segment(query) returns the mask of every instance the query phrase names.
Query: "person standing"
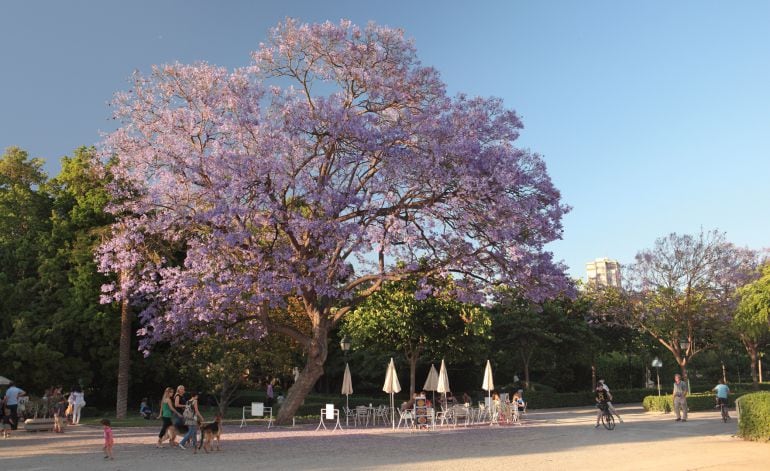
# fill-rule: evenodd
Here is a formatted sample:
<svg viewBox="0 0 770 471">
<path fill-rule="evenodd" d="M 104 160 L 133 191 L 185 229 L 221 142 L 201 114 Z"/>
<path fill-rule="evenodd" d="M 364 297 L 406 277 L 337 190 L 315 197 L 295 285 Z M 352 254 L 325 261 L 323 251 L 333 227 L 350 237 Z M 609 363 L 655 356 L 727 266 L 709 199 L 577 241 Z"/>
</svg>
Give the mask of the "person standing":
<svg viewBox="0 0 770 471">
<path fill-rule="evenodd" d="M 266 400 L 266 406 L 268 407 L 272 407 L 274 402 L 274 389 L 272 381 L 269 381 L 267 385 L 266 394 L 267 399 Z"/>
<path fill-rule="evenodd" d="M 113 460 L 113 447 L 114 443 L 113 432 L 111 428 L 111 422 L 107 419 L 102 419 L 101 424 L 103 425 L 104 439 L 104 445 L 103 449 L 105 453 L 104 459 Z"/>
<path fill-rule="evenodd" d="M 676 416 L 676 421 L 681 421 L 686 422 L 687 418 L 687 404 L 686 397 L 689 392 L 688 390 L 687 383 L 683 381 L 680 374 L 676 374 L 673 387 L 673 405 Z"/>
<path fill-rule="evenodd" d="M 17 387 L 13 381 L 11 381 L 4 397 L 5 404 L 8 409 L 11 422 L 11 430 L 17 430 L 18 422 L 18 402 L 19 398 L 28 395 L 25 391 Z"/>
<path fill-rule="evenodd" d="M 68 401 L 72 406 L 72 425 L 78 425 L 81 417 L 81 411 L 86 403 L 84 398 L 84 394 L 80 386 L 74 386 L 72 389 L 68 399 Z"/>
</svg>

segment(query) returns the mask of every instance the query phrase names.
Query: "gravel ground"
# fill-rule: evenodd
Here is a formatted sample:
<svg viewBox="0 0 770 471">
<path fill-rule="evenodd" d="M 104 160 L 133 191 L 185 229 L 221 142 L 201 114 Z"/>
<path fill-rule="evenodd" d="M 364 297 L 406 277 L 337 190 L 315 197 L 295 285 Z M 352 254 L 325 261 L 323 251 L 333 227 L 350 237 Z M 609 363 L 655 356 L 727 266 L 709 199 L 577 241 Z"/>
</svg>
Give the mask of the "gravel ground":
<svg viewBox="0 0 770 471">
<path fill-rule="evenodd" d="M 744 441 L 734 437 L 737 421 L 722 423 L 716 411 L 692 413 L 686 423 L 675 423 L 672 415 L 646 413 L 638 406 L 617 407 L 626 420 L 613 431 L 594 428 L 595 408 L 558 409 L 529 412 L 522 425 L 493 427 L 483 426 L 449 428 L 428 432 L 393 431 L 383 428 L 354 429 L 314 432 L 315 427 L 277 428 L 225 426 L 221 451 L 208 454 L 173 448 L 158 449 L 154 447 L 159 428 L 115 428 L 115 461 L 105 461 L 101 452 L 102 428 L 87 426 L 69 427 L 65 434 L 17 432 L 11 439 L 0 441 L 0 470 L 130 470 L 143 471 L 164 469 L 229 470 L 379 470 L 402 469 L 418 470 L 459 469 L 463 471 L 504 469 L 510 467 L 527 470 L 580 470 L 584 469 L 641 470 L 755 470 L 770 469 L 770 444 Z"/>
</svg>

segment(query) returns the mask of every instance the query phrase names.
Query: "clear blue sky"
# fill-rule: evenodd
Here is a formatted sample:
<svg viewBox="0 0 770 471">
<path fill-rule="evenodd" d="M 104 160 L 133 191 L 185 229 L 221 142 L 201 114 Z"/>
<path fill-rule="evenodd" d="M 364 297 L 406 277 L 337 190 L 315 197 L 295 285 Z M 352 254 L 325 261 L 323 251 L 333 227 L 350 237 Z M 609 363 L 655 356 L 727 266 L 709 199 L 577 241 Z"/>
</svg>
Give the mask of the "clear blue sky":
<svg viewBox="0 0 770 471">
<path fill-rule="evenodd" d="M 702 227 L 723 229 L 731 241 L 754 248 L 770 247 L 770 1 L 481 1 L 147 1 L 59 1 L 9 0 L 3 1 L 0 43 L 0 148 L 17 145 L 46 160 L 49 174 L 58 174 L 59 159 L 80 145 L 97 143 L 101 132 L 113 129 L 107 104 L 114 92 L 126 88 L 132 70 L 148 71 L 152 63 L 203 61 L 232 68 L 245 65 L 268 29 L 288 16 L 311 22 L 348 18 L 361 25 L 369 21 L 402 28 L 415 40 L 422 61 L 439 69 L 451 93 L 501 97 L 522 116 L 525 125 L 520 144 L 544 155 L 552 178 L 573 210 L 564 220 L 564 239 L 550 247 L 575 276 L 584 276 L 585 262 L 604 255 L 629 264 L 637 252 L 669 232 L 694 233 Z"/>
</svg>

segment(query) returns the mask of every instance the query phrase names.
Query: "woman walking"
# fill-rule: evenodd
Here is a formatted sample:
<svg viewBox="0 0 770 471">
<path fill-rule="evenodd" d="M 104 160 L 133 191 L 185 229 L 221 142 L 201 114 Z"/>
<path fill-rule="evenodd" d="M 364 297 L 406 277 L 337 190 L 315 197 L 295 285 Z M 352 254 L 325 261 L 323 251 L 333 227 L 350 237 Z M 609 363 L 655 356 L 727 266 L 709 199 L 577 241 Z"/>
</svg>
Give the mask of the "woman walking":
<svg viewBox="0 0 770 471">
<path fill-rule="evenodd" d="M 80 386 L 76 386 L 72 388 L 68 401 L 72 406 L 72 425 L 78 425 L 81 417 L 81 410 L 85 405 L 84 394 Z"/>
<path fill-rule="evenodd" d="M 167 387 L 164 391 L 161 402 L 161 413 L 162 427 L 159 433 L 158 438 L 157 448 L 162 448 L 162 443 L 165 439 L 168 428 L 172 425 L 172 419 L 176 413 L 172 400 L 173 388 Z M 172 446 L 176 444 L 169 437 L 169 441 Z"/>
<path fill-rule="evenodd" d="M 185 424 L 189 429 L 182 440 L 179 444 L 179 448 L 186 449 L 186 445 L 191 439 L 194 452 L 197 453 L 197 439 L 198 421 L 203 422 L 203 418 L 198 409 L 198 393 L 194 391 L 186 404 L 184 415 Z"/>
</svg>

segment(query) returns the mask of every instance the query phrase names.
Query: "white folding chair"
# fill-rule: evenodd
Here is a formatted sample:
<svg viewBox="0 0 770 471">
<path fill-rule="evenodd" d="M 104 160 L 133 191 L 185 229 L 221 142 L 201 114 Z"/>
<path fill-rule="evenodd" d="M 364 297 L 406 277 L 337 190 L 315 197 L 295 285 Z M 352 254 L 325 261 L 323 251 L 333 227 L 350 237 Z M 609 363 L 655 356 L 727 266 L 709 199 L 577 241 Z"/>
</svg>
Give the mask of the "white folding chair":
<svg viewBox="0 0 770 471">
<path fill-rule="evenodd" d="M 396 428 L 401 428 L 403 422 L 405 428 L 406 427 L 413 428 L 414 424 L 414 418 L 413 413 L 411 409 L 404 410 L 398 409 L 399 415 L 399 421 Z"/>
<path fill-rule="evenodd" d="M 326 407 L 320 410 L 320 419 L 319 424 L 315 431 L 317 431 L 321 428 L 327 430 L 324 420 L 336 421 L 335 425 L 332 431 L 335 431 L 339 428 L 341 431 L 343 429 L 340 422 L 340 413 L 339 409 L 335 409 L 333 404 L 326 404 Z"/>
<path fill-rule="evenodd" d="M 364 422 L 365 426 L 368 426 L 369 418 L 369 412 L 367 406 L 357 406 L 355 409 L 354 423 L 357 427 L 359 421 Z"/>
</svg>

